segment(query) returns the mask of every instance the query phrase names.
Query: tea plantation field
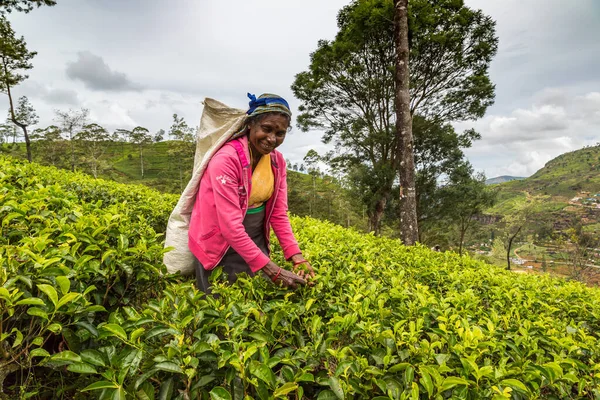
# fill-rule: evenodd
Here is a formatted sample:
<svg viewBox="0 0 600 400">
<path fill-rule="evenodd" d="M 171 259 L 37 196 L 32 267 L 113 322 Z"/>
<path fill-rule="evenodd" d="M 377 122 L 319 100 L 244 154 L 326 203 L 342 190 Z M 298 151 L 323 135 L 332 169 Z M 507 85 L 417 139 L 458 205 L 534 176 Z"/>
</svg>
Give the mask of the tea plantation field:
<svg viewBox="0 0 600 400">
<path fill-rule="evenodd" d="M 261 278 L 242 279 L 230 287 L 217 275 L 213 297 L 204 297 L 187 278 L 165 275 L 162 240 L 167 218 L 177 199 L 140 186 L 128 186 L 0 157 L 0 341 L 0 398 L 69 399 L 262 399 L 278 398 L 337 399 L 600 399 L 600 291 L 575 283 L 543 276 L 514 274 L 452 253 L 434 253 L 423 247 L 405 248 L 398 241 L 366 235 L 308 218 L 291 218 L 301 247 L 318 273 L 315 286 L 286 291 Z M 275 261 L 286 265 L 275 245 Z"/>
</svg>

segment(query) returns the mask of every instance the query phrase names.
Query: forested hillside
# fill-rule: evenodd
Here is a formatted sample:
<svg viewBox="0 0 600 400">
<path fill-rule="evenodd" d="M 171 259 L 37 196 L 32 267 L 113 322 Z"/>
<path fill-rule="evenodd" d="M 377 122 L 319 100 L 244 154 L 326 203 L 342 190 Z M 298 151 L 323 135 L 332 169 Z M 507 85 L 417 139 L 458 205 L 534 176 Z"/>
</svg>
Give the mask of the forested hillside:
<svg viewBox="0 0 600 400">
<path fill-rule="evenodd" d="M 495 187 L 499 194 L 499 198 L 496 206 L 488 211 L 491 213 L 510 214 L 516 205 L 520 204 L 529 196 L 540 196 L 544 199 L 538 206 L 538 210 L 550 212 L 567 218 L 569 214 L 577 215 L 584 214 L 595 207 L 594 195 L 600 193 L 600 146 L 592 146 L 575 151 L 563 154 L 549 161 L 545 166 L 530 177 L 522 180 L 516 180 L 500 184 Z M 573 198 L 581 198 L 573 201 Z"/>
<path fill-rule="evenodd" d="M 499 187 L 502 193 L 516 193 L 520 191 L 526 191 L 533 195 L 550 195 L 554 201 L 566 203 L 581 192 L 600 193 L 600 146 L 591 146 L 561 155 L 547 162 L 545 166 L 530 177 L 522 180 L 517 180 L 501 184 Z"/>
<path fill-rule="evenodd" d="M 141 159 L 139 146 L 133 143 L 122 141 L 107 141 L 102 143 L 104 150 L 98 159 L 97 176 L 123 183 L 138 183 L 168 193 L 181 193 L 191 176 L 193 144 L 175 141 L 150 142 L 145 144 Z M 368 219 L 362 206 L 358 203 L 349 189 L 342 186 L 342 182 L 317 170 L 302 165 L 288 166 L 288 194 L 289 208 L 292 214 L 300 216 L 308 216 L 333 222 L 347 227 L 351 226 L 366 231 Z M 41 140 L 32 142 L 32 151 L 34 161 L 67 169 L 69 165 L 69 154 L 65 149 L 69 149 L 69 142 L 57 140 L 52 142 Z M 90 146 L 89 142 L 77 143 L 76 152 L 76 170 L 93 175 L 89 159 L 84 149 Z M 17 157 L 25 157 L 23 144 L 14 146 L 5 144 L 0 150 Z M 49 148 L 58 150 L 53 153 Z M 143 176 L 141 165 L 143 159 Z"/>
<path fill-rule="evenodd" d="M 592 146 L 558 156 L 529 178 L 490 186 L 497 191 L 497 204 L 486 210 L 487 218 L 482 218 L 477 243 L 488 242 L 489 246 L 482 246 L 495 262 L 504 262 L 506 266 L 509 259 L 542 272 L 549 272 L 594 284 L 600 283 L 600 255 L 597 250 L 600 246 L 600 176 L 598 172 L 600 165 L 600 146 Z"/>
</svg>

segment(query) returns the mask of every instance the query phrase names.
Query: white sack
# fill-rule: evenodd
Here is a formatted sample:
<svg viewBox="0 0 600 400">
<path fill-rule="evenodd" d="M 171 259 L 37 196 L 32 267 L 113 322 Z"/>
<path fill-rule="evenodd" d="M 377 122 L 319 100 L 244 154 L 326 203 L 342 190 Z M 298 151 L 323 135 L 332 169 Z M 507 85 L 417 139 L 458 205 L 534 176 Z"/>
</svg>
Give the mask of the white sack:
<svg viewBox="0 0 600 400">
<path fill-rule="evenodd" d="M 188 245 L 188 235 L 190 218 L 194 205 L 202 176 L 211 158 L 231 137 L 235 133 L 242 129 L 246 115 L 246 111 L 229 107 L 213 99 L 207 98 L 204 101 L 204 107 L 197 135 L 197 142 L 195 154 L 193 174 L 191 179 L 187 185 L 169 219 L 166 230 L 165 247 L 175 248 L 165 254 L 163 260 L 169 273 L 180 272 L 184 275 L 194 274 L 195 257 L 190 251 Z"/>
</svg>

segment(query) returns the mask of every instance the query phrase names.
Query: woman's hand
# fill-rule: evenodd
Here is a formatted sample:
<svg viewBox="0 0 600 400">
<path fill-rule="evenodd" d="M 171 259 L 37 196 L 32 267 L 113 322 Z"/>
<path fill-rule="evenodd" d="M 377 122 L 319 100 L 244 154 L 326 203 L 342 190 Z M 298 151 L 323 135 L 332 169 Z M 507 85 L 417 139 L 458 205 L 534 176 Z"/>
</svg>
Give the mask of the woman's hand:
<svg viewBox="0 0 600 400">
<path fill-rule="evenodd" d="M 315 273 L 312 267 L 308 261 L 300 254 L 294 254 L 290 259 L 294 265 L 294 271 L 299 276 L 305 279 L 311 279 L 315 277 Z"/>
<path fill-rule="evenodd" d="M 306 280 L 302 277 L 290 271 L 283 269 L 275 264 L 273 261 L 269 261 L 269 263 L 262 269 L 265 273 L 273 282 L 282 284 L 285 287 L 296 289 L 298 285 L 306 285 Z"/>
</svg>

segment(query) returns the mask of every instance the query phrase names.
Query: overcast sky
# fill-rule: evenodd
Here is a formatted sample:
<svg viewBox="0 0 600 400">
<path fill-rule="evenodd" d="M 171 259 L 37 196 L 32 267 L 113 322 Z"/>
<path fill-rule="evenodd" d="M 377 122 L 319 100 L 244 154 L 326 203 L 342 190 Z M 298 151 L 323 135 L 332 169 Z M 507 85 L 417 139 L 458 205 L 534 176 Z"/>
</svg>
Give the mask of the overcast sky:
<svg viewBox="0 0 600 400">
<path fill-rule="evenodd" d="M 247 108 L 246 93 L 273 92 L 286 97 L 295 111 L 299 103 L 293 96 L 290 87 L 296 74 L 307 69 L 310 55 L 320 39 L 332 39 L 337 31 L 336 14 L 349 0 L 315 0 L 293 1 L 261 0 L 58 0 L 58 6 L 37 9 L 29 14 L 11 14 L 9 18 L 16 32 L 24 36 L 30 50 L 38 51 L 29 79 L 13 90 L 16 96 L 27 95 L 40 115 L 40 126 L 51 125 L 55 109 L 88 107 L 91 120 L 111 129 L 144 126 L 153 131 L 170 128 L 173 112 L 183 116 L 191 126 L 199 125 L 202 98 L 212 97 L 238 108 Z M 459 129 L 476 128 L 483 137 L 466 153 L 476 169 L 490 177 L 505 175 L 529 176 L 557 155 L 600 141 L 600 0 L 466 0 L 469 6 L 481 9 L 495 19 L 500 42 L 498 54 L 492 63 L 491 77 L 496 86 L 496 102 L 480 121 L 456 124 Z M 325 152 L 319 132 L 304 133 L 295 128 L 280 149 L 286 157 L 298 163 L 310 148 Z M 4 95 L 0 100 L 0 107 L 8 107 Z"/>
</svg>

